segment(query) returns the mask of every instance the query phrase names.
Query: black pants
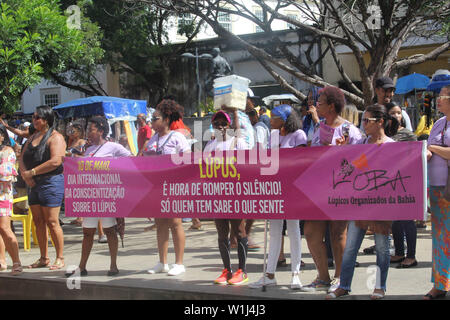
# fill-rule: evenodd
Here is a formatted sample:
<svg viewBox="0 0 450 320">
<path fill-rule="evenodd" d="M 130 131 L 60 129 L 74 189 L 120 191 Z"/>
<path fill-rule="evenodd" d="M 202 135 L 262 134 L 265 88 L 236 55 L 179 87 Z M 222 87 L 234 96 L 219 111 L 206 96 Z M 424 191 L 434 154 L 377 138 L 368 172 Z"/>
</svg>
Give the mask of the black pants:
<svg viewBox="0 0 450 320">
<path fill-rule="evenodd" d="M 247 235 L 245 229 L 245 219 L 215 219 L 215 223 L 218 234 L 218 243 L 219 249 L 223 263 L 225 268 L 232 272 L 231 266 L 230 251 L 230 231 L 237 236 L 237 244 L 239 264 L 239 269 L 246 273 L 246 261 L 248 249 L 248 244 Z"/>
<path fill-rule="evenodd" d="M 392 225 L 392 231 L 396 256 L 405 256 L 404 241 L 404 236 L 406 236 L 407 248 L 407 258 L 415 259 L 416 250 L 417 230 L 414 220 L 408 220 L 406 221 L 394 221 Z"/>
</svg>

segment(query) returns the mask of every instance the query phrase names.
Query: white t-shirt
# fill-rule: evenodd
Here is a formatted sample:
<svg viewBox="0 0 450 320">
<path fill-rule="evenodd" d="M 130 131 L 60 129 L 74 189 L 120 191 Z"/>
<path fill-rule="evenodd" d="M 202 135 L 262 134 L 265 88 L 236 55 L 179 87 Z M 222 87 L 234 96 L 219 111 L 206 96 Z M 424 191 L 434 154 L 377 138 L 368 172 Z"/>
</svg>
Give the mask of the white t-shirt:
<svg viewBox="0 0 450 320">
<path fill-rule="evenodd" d="M 241 138 L 231 138 L 224 141 L 220 141 L 217 138 L 208 142 L 204 149 L 204 153 L 205 152 L 224 151 L 229 150 L 234 146 L 233 150 L 246 150 L 248 147 L 247 143 Z"/>
<path fill-rule="evenodd" d="M 159 155 L 176 154 L 182 152 L 187 152 L 191 150 L 190 144 L 187 140 L 185 136 L 179 132 L 175 131 L 170 131 L 169 133 L 161 137 L 157 134 L 153 135 L 145 147 L 143 151 L 144 155 Z"/>
</svg>

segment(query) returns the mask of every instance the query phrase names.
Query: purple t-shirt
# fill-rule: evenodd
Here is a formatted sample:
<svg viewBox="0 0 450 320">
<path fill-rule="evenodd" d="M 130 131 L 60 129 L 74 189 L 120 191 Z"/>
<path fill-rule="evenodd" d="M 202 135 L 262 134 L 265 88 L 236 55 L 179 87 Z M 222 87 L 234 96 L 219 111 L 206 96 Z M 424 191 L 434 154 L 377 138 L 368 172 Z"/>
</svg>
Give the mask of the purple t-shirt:
<svg viewBox="0 0 450 320">
<path fill-rule="evenodd" d="M 179 132 L 175 131 L 171 131 L 164 136 L 160 137 L 159 134 L 155 134 L 150 140 L 144 150 L 144 155 L 156 155 L 163 154 L 161 155 L 174 154 L 190 151 L 191 149 L 190 145 L 185 136 Z"/>
<path fill-rule="evenodd" d="M 434 153 L 428 163 L 428 174 L 429 184 L 432 186 L 445 186 L 447 182 L 448 170 L 448 162 L 449 161 Z M 447 121 L 447 117 L 443 117 L 436 121 L 431 130 L 428 140 L 428 145 L 450 146 L 450 121 Z M 447 127 L 444 133 L 444 130 L 447 122 Z M 444 134 L 444 137 L 441 136 Z"/>
<path fill-rule="evenodd" d="M 130 156 L 132 155 L 130 151 L 125 148 L 121 145 L 117 143 L 109 142 L 107 142 L 102 145 L 93 145 L 91 146 L 85 151 L 84 156 L 89 157 L 125 157 Z"/>
<path fill-rule="evenodd" d="M 346 121 L 346 122 L 335 128 L 333 135 L 332 141 L 331 145 L 336 145 L 336 139 L 342 138 L 344 136 L 343 133 L 343 129 L 346 125 L 349 129 L 349 137 L 348 144 L 356 144 L 362 139 L 362 135 L 359 129 L 355 126 L 349 122 Z M 311 146 L 321 146 L 320 139 L 320 128 L 317 128 L 312 138 L 311 142 Z"/>
<path fill-rule="evenodd" d="M 294 148 L 301 145 L 307 145 L 307 137 L 304 131 L 300 129 L 296 131 L 291 133 L 290 133 L 285 136 L 279 135 L 279 146 L 274 145 L 276 137 L 276 133 L 273 138 L 273 140 L 271 137 L 271 147 L 274 148 Z"/>
</svg>

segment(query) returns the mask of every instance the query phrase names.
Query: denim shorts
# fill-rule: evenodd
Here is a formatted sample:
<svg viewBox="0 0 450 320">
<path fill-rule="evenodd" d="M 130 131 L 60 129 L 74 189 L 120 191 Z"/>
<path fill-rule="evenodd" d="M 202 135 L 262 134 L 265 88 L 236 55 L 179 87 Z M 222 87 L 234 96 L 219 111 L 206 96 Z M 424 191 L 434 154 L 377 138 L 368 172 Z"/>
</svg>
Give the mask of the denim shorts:
<svg viewBox="0 0 450 320">
<path fill-rule="evenodd" d="M 42 177 L 38 179 L 35 186 L 29 189 L 28 194 L 28 201 L 29 205 L 39 205 L 45 207 L 58 207 L 62 204 L 64 197 L 64 174 L 60 174 L 46 177 Z"/>
</svg>

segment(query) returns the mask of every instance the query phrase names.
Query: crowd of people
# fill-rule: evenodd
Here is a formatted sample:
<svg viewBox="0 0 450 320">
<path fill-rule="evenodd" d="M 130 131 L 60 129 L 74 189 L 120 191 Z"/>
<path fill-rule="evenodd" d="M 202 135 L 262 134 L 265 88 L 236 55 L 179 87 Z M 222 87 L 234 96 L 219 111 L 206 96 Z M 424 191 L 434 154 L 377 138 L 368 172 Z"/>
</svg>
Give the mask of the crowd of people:
<svg viewBox="0 0 450 320">
<path fill-rule="evenodd" d="M 74 122 L 67 131 L 67 140 L 56 129 L 55 115 L 50 107 L 40 105 L 33 114 L 32 122 L 21 128 L 10 127 L 5 121 L 0 122 L 0 153 L 2 160 L 0 171 L 0 271 L 6 270 L 5 248 L 13 260 L 12 274 L 17 275 L 23 272 L 19 256 L 18 242 L 11 228 L 11 220 L 13 192 L 28 190 L 28 204 L 31 209 L 40 249 L 40 258 L 28 267 L 56 270 L 64 267 L 64 238 L 59 218 L 64 196 L 63 156 L 111 157 L 127 157 L 132 155 L 124 141 L 119 144 L 108 140 L 109 125 L 103 116 L 89 118 L 85 137 L 84 126 Z M 334 146 L 349 144 L 378 144 L 417 140 L 407 114 L 392 100 L 395 86 L 390 78 L 376 79 L 374 101 L 359 118 L 355 106 L 348 105 L 341 90 L 337 87 L 311 88 L 300 112 L 290 105 L 284 104 L 274 107 L 269 118 L 261 107 L 258 111 L 249 96 L 245 111 L 224 106 L 212 116 L 211 123 L 214 138 L 204 148 L 206 152 L 260 148 L 301 148 L 325 145 Z M 371 295 L 371 299 L 382 299 L 386 294 L 389 265 L 398 262 L 398 268 L 410 268 L 419 264 L 415 257 L 417 234 L 415 221 L 328 221 L 270 220 L 267 269 L 260 279 L 249 284 L 249 288 L 276 285 L 275 270 L 284 256 L 284 234 L 289 236 L 291 255 L 291 289 L 308 292 L 321 291 L 327 292 L 327 300 L 349 295 L 358 251 L 367 232 L 374 233 L 376 258 L 380 279 Z M 450 86 L 445 86 L 437 98 L 437 109 L 443 116 L 434 123 L 428 138 L 428 175 L 433 244 L 432 261 L 432 288 L 423 299 L 443 298 L 450 287 L 449 264 L 449 208 L 450 194 L 448 161 L 450 157 L 450 129 L 448 125 L 450 114 Z M 183 107 L 172 98 L 166 98 L 159 103 L 148 122 L 145 114 L 138 115 L 138 157 L 157 156 L 191 151 L 190 130 L 183 122 Z M 242 285 L 249 282 L 246 269 L 247 252 L 256 246 L 250 239 L 252 220 L 216 219 L 218 252 L 223 262 L 223 271 L 213 282 L 220 285 Z M 183 260 L 186 240 L 181 218 L 155 218 L 155 225 L 146 230 L 156 229 L 159 257 L 148 273 L 165 273 L 176 276 L 186 272 Z M 81 276 L 88 276 L 87 264 L 97 228 L 100 236 L 106 235 L 111 261 L 107 276 L 120 274 L 117 263 L 119 220 L 115 218 L 80 218 L 72 222 L 83 226 L 82 249 L 79 266 Z M 302 285 L 299 275 L 303 263 L 301 241 L 303 233 L 318 273 L 317 278 L 310 284 Z M 328 142 L 321 139 L 321 123 L 334 129 L 334 134 Z M 56 254 L 53 264 L 49 258 L 47 228 L 54 243 Z M 172 236 L 175 255 L 175 264 L 167 263 L 170 232 Z M 238 268 L 233 273 L 230 252 L 234 245 L 238 250 Z M 8 130 L 24 140 L 13 149 Z M 335 264 L 334 276 L 330 277 L 329 269 L 330 250 Z M 394 239 L 395 255 L 390 255 L 390 234 Z M 201 222 L 195 218 L 192 225 L 201 228 Z M 407 242 L 407 255 L 404 246 L 404 238 Z"/>
</svg>

